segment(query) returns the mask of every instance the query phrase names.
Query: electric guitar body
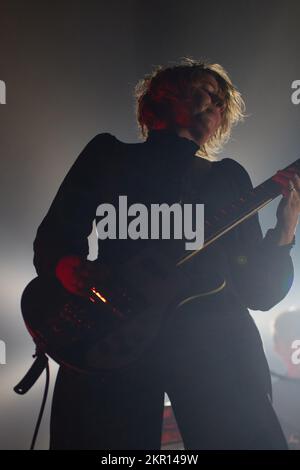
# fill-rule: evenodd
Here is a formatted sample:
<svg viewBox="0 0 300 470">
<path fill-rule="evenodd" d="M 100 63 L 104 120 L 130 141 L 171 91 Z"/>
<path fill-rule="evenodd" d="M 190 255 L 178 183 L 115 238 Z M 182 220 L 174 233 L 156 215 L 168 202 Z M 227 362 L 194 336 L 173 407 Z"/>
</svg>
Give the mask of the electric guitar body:
<svg viewBox="0 0 300 470">
<path fill-rule="evenodd" d="M 223 279 L 211 278 L 203 279 L 201 291 L 195 287 L 189 270 L 185 266 L 174 268 L 169 256 L 150 247 L 123 265 L 118 266 L 118 273 L 108 275 L 104 286 L 96 286 L 91 288 L 87 297 L 71 294 L 54 278 L 35 277 L 22 292 L 21 307 L 25 323 L 38 347 L 59 363 L 77 369 L 91 372 L 104 369 L 112 369 L 125 366 L 135 360 L 151 345 L 168 313 L 191 299 L 223 289 L 224 285 Z"/>
</svg>

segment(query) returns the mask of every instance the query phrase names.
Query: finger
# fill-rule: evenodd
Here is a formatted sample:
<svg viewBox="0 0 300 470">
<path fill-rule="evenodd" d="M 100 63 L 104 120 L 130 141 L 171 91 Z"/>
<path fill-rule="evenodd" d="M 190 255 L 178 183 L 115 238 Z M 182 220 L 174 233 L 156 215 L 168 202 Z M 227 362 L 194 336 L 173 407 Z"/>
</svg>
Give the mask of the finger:
<svg viewBox="0 0 300 470">
<path fill-rule="evenodd" d="M 280 172 L 287 173 L 294 173 L 298 171 L 299 171 L 299 169 L 295 167 L 289 167 L 287 168 L 278 170 L 279 174 Z"/>
<path fill-rule="evenodd" d="M 272 179 L 281 186 L 281 191 L 284 196 L 286 196 L 289 191 L 289 187 L 290 183 L 289 184 L 290 179 L 282 177 L 283 176 L 278 175 L 274 175 L 274 176 Z"/>
<path fill-rule="evenodd" d="M 285 198 L 289 198 L 291 194 L 291 193 L 288 189 L 284 188 L 282 190 L 282 194 L 284 197 Z"/>
<path fill-rule="evenodd" d="M 289 180 L 289 177 L 284 175 L 278 174 L 277 174 L 272 177 L 272 178 L 274 181 L 283 182 L 283 183 Z"/>
<path fill-rule="evenodd" d="M 287 203 L 293 198 L 294 191 L 292 191 L 288 189 L 284 189 L 282 192 L 282 194 L 284 197 Z"/>
<path fill-rule="evenodd" d="M 300 191 L 300 178 L 296 173 L 292 179 L 294 186 L 297 191 Z"/>
<path fill-rule="evenodd" d="M 297 175 L 294 174 L 294 173 L 290 175 L 282 174 L 277 174 L 272 177 L 273 181 L 277 182 L 278 183 L 284 187 L 290 188 L 291 182 L 295 187 L 296 180 L 298 185 Z M 295 178 L 295 182 L 294 180 Z"/>
<path fill-rule="evenodd" d="M 290 197 L 289 199 L 294 203 L 299 201 L 300 203 L 300 191 L 295 185 L 294 181 L 290 179 L 288 189 L 287 188 L 288 193 L 287 195 L 291 196 Z M 300 182 L 299 183 L 300 185 Z"/>
<path fill-rule="evenodd" d="M 285 198 L 289 197 L 291 194 L 291 192 L 289 184 L 289 180 L 288 180 L 283 183 L 277 181 L 278 185 L 279 183 L 281 187 L 281 193 L 284 197 Z"/>
<path fill-rule="evenodd" d="M 282 182 L 283 184 L 285 183 L 289 183 L 287 182 L 295 176 L 294 172 L 293 174 L 291 174 L 279 173 L 275 175 L 271 178 L 275 181 Z"/>
<path fill-rule="evenodd" d="M 286 178 L 290 178 L 296 175 L 297 173 L 298 172 L 294 169 L 290 168 L 291 169 L 284 170 L 280 170 L 275 174 Z"/>
</svg>

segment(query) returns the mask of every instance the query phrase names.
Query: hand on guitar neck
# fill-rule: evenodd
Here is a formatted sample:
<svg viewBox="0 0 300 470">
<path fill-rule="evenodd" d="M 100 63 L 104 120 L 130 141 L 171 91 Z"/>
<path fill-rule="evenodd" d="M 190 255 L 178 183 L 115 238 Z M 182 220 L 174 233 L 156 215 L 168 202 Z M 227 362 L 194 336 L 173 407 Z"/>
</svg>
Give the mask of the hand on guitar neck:
<svg viewBox="0 0 300 470">
<path fill-rule="evenodd" d="M 66 290 L 73 294 L 81 296 L 88 297 L 90 288 L 96 284 L 105 280 L 108 275 L 109 269 L 105 265 L 101 265 L 101 270 L 99 270 L 99 265 L 95 267 L 95 263 L 76 255 L 69 255 L 60 259 L 56 267 L 56 276 Z"/>
<path fill-rule="evenodd" d="M 277 209 L 277 224 L 276 229 L 278 232 L 278 244 L 283 245 L 291 243 L 294 237 L 299 218 L 300 210 L 300 177 L 298 176 L 296 168 L 290 167 L 289 169 L 278 171 L 272 179 L 281 185 L 283 197 Z"/>
</svg>

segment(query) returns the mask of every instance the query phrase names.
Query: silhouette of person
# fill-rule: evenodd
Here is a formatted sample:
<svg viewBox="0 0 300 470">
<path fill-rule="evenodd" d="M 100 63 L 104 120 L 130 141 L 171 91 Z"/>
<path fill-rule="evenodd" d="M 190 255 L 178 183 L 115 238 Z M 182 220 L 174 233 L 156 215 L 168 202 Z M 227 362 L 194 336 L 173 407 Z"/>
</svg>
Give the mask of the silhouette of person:
<svg viewBox="0 0 300 470">
<path fill-rule="evenodd" d="M 186 449 L 286 449 L 287 445 L 270 401 L 271 380 L 259 333 L 247 309 L 268 310 L 287 295 L 293 280 L 293 266 L 290 254 L 300 210 L 300 180 L 295 171 L 280 171 L 276 177 L 284 194 L 277 211 L 277 225 L 263 237 L 257 214 L 245 221 L 208 248 L 199 262 L 192 265 L 189 272 L 190 280 L 200 287 L 203 279 L 212 276 L 225 281 L 216 294 L 187 302 L 168 316 L 152 345 L 134 364 L 117 371 L 91 376 L 61 366 L 57 377 L 52 406 L 50 449 L 160 449 L 165 391 L 170 398 L 175 416 Z M 88 238 L 99 203 L 107 202 L 115 205 L 119 194 L 127 194 L 129 203 L 204 203 L 207 217 L 253 188 L 248 173 L 240 164 L 230 158 L 217 161 L 213 157 L 230 135 L 233 126 L 243 118 L 244 105 L 241 95 L 222 66 L 187 59 L 180 64 L 157 68 L 138 83 L 135 90 L 137 119 L 145 141 L 125 144 L 109 133 L 98 134 L 84 149 L 65 178 L 47 214 L 38 229 L 34 244 L 34 263 L 39 277 L 56 276 L 67 291 L 77 295 L 85 295 L 86 290 L 103 265 L 114 269 L 150 245 L 150 240 L 114 239 L 99 240 L 99 257 L 94 262 L 88 261 Z"/>
</svg>

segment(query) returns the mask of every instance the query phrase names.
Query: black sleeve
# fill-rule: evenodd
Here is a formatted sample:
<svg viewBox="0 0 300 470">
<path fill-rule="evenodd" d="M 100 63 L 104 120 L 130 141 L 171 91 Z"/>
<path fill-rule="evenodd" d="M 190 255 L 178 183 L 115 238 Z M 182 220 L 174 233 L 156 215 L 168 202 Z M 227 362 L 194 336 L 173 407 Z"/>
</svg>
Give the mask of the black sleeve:
<svg viewBox="0 0 300 470">
<path fill-rule="evenodd" d="M 293 282 L 294 272 L 290 251 L 295 242 L 294 240 L 291 244 L 279 246 L 277 242 L 277 233 L 275 229 L 269 229 L 263 239 L 262 231 L 259 222 L 258 213 L 239 225 L 227 239 L 226 247 L 234 289 L 242 303 L 250 309 L 266 311 L 273 307 L 285 297 L 289 291 Z M 239 196 L 253 188 L 251 180 L 246 170 L 238 163 L 230 158 L 223 160 L 229 178 L 235 186 Z"/>
<path fill-rule="evenodd" d="M 33 262 L 38 275 L 50 275 L 54 274 L 57 262 L 64 256 L 73 254 L 86 257 L 89 251 L 87 238 L 91 232 L 93 221 L 95 217 L 101 191 L 101 185 L 105 179 L 105 172 L 108 166 L 112 164 L 113 157 L 112 152 L 112 142 L 115 138 L 106 132 L 95 136 L 87 145 L 80 154 L 64 179 L 52 203 L 48 212 L 39 227 L 33 244 L 34 254 Z"/>
</svg>

